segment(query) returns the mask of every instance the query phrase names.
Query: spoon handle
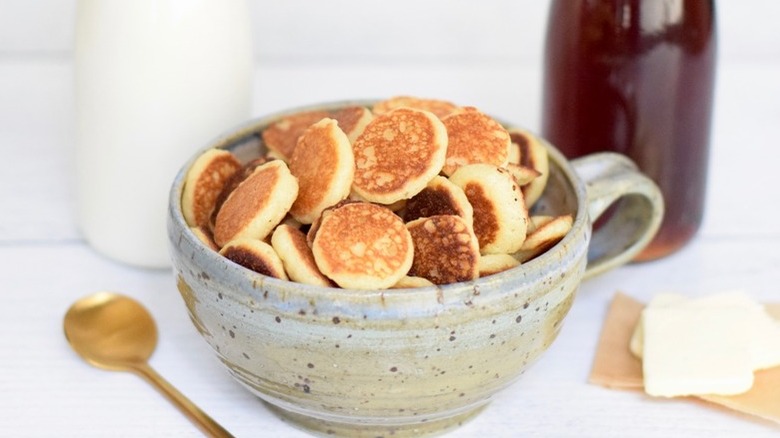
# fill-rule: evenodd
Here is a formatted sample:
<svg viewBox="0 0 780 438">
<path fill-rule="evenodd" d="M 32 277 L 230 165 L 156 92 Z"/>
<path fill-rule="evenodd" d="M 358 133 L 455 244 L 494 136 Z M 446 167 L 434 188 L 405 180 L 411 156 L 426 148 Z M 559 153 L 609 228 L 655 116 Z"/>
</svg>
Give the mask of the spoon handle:
<svg viewBox="0 0 780 438">
<path fill-rule="evenodd" d="M 134 368 L 135 372 L 146 380 L 160 392 L 165 396 L 203 432 L 208 436 L 216 438 L 233 438 L 233 436 L 167 381 L 152 368 L 147 364 L 141 364 Z"/>
</svg>

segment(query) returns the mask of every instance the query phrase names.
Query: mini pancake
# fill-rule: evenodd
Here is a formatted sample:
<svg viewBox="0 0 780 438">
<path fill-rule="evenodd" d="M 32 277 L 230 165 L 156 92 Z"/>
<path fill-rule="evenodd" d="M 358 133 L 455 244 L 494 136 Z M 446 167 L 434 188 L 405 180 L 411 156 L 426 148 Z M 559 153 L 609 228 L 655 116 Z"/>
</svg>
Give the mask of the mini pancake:
<svg viewBox="0 0 780 438">
<path fill-rule="evenodd" d="M 390 204 L 384 206 L 396 213 L 398 213 L 402 211 L 406 208 L 407 202 L 409 200 L 403 199 L 402 199 Z"/>
<path fill-rule="evenodd" d="M 429 217 L 437 215 L 457 215 L 464 219 L 468 226 L 472 228 L 473 220 L 473 209 L 462 189 L 444 177 L 435 176 L 422 191 L 407 201 L 403 217 L 405 222 L 410 222 L 422 217 Z"/>
<path fill-rule="evenodd" d="M 509 163 L 506 168 L 510 172 L 514 178 L 516 182 L 521 188 L 540 176 L 541 174 L 535 169 L 521 165 L 512 163 Z"/>
<path fill-rule="evenodd" d="M 387 208 L 373 204 L 361 202 L 352 202 L 324 212 L 313 242 L 312 250 L 317 266 L 321 272 L 343 288 L 356 289 L 386 289 L 397 283 L 409 270 L 412 264 L 414 250 L 411 237 L 402 220 Z"/>
<path fill-rule="evenodd" d="M 241 238 L 229 242 L 220 250 L 220 254 L 234 262 L 246 268 L 266 276 L 287 280 L 288 278 L 286 274 L 281 260 L 272 247 L 268 244 L 262 241 L 251 238 Z"/>
<path fill-rule="evenodd" d="M 419 193 L 433 177 L 439 173 L 444 163 L 447 147 L 447 133 L 441 121 L 430 112 L 406 108 L 400 108 L 376 117 L 354 143 L 353 148 L 356 170 L 352 189 L 359 197 L 368 201 L 387 205 L 403 199 L 407 199 Z"/>
<path fill-rule="evenodd" d="M 520 262 L 524 262 L 534 258 L 549 249 L 562 239 L 572 228 L 573 218 L 571 215 L 562 215 L 541 224 L 531 233 L 527 237 L 520 250 L 512 255 Z"/>
<path fill-rule="evenodd" d="M 440 118 L 445 117 L 458 109 L 458 106 L 450 102 L 441 100 L 431 99 L 424 99 L 407 96 L 396 96 L 380 102 L 374 105 L 373 110 L 374 114 L 379 115 L 384 114 L 396 109 L 405 107 L 428 111 Z"/>
<path fill-rule="evenodd" d="M 393 289 L 399 289 L 416 288 L 423 287 L 434 286 L 435 284 L 425 278 L 407 275 L 402 278 L 396 284 L 391 287 Z"/>
<path fill-rule="evenodd" d="M 537 229 L 542 226 L 550 222 L 555 219 L 555 216 L 545 215 L 535 215 L 529 217 L 529 221 L 527 229 L 527 235 L 531 234 Z"/>
<path fill-rule="evenodd" d="M 512 256 L 508 254 L 490 254 L 481 256 L 479 262 L 479 276 L 483 277 L 502 272 L 520 265 L 520 262 Z"/>
<path fill-rule="evenodd" d="M 480 255 L 478 241 L 468 225 L 460 216 L 452 215 L 439 215 L 417 219 L 408 223 L 407 227 L 414 243 L 414 260 L 408 275 L 422 277 L 436 284 L 441 285 L 471 280 L 477 278 L 479 274 L 478 268 Z"/>
<path fill-rule="evenodd" d="M 286 225 L 296 229 L 299 230 L 303 227 L 303 225 L 291 216 L 288 214 L 282 221 L 279 225 Z"/>
<path fill-rule="evenodd" d="M 308 247 L 313 247 L 314 239 L 321 223 L 321 216 L 316 219 L 312 223 L 309 228 L 306 232 L 306 236 Z"/>
<path fill-rule="evenodd" d="M 307 244 L 312 247 L 318 230 L 321 222 L 321 216 L 314 221 L 306 232 Z"/>
<path fill-rule="evenodd" d="M 322 217 L 322 213 L 320 216 L 313 221 L 308 230 L 306 234 L 307 242 L 310 247 L 313 247 L 314 239 L 321 223 Z M 325 209 L 323 212 L 324 215 L 327 211 L 338 208 L 349 203 L 362 202 L 357 200 L 349 199 L 345 199 L 334 205 Z"/>
<path fill-rule="evenodd" d="M 520 150 L 519 145 L 512 141 L 510 145 L 508 157 L 508 164 L 515 164 L 519 165 L 521 160 Z M 511 137 L 511 131 L 510 133 L 510 139 Z"/>
<path fill-rule="evenodd" d="M 296 179 L 290 172 L 286 164 L 280 160 L 274 160 L 260 166 L 228 196 L 217 215 L 214 233 L 215 240 L 218 245 L 223 246 L 229 241 L 243 237 L 249 237 L 261 240 L 265 239 L 275 227 L 286 215 L 298 194 L 298 184 Z"/>
<path fill-rule="evenodd" d="M 527 206 L 530 207 L 537 201 L 543 192 L 549 177 L 549 159 L 546 148 L 542 144 L 537 137 L 528 131 L 516 128 L 509 131 L 512 143 L 516 144 L 519 150 L 520 158 L 519 164 L 526 167 L 534 169 L 540 173 L 538 177 L 522 187 Z"/>
<path fill-rule="evenodd" d="M 330 117 L 337 120 L 339 126 L 349 139 L 350 143 L 354 143 L 359 136 L 364 131 L 366 126 L 373 120 L 374 116 L 368 108 L 357 106 L 353 107 L 349 107 L 330 112 Z"/>
<path fill-rule="evenodd" d="M 460 167 L 449 179 L 463 190 L 473 208 L 473 230 L 479 240 L 480 248 L 482 254 L 512 253 L 519 250 L 526 236 L 527 222 L 527 214 L 521 190 L 508 171 L 489 164 L 474 164 Z"/>
<path fill-rule="evenodd" d="M 284 156 L 280 153 L 272 150 L 268 150 L 263 158 L 264 158 L 269 161 L 278 159 L 279 160 L 287 161 L 287 157 Z"/>
<path fill-rule="evenodd" d="M 465 165 L 481 163 L 494 165 L 498 167 L 503 167 L 507 165 L 511 141 L 508 133 L 504 127 L 494 120 L 473 107 L 465 107 L 446 117 L 442 120 L 446 128 L 449 140 L 445 163 L 443 170 L 445 175 L 450 176 L 460 167 Z"/>
<path fill-rule="evenodd" d="M 321 214 L 324 209 L 346 198 L 350 192 L 355 171 L 352 148 L 348 138 L 333 119 L 325 118 L 306 129 L 300 138 L 289 162 L 290 173 L 297 178 L 299 186 L 298 196 L 290 210 L 291 215 L 301 223 L 310 224 Z"/>
<path fill-rule="evenodd" d="M 261 157 L 253 160 L 246 164 L 229 178 L 223 187 L 216 199 L 214 208 L 210 217 L 209 225 L 212 231 L 214 229 L 216 221 L 216 217 L 223 203 L 236 187 L 253 173 L 256 168 L 270 160 L 268 157 Z"/>
<path fill-rule="evenodd" d="M 301 283 L 329 287 L 333 285 L 331 281 L 321 273 L 317 267 L 311 250 L 307 243 L 305 234 L 298 229 L 288 225 L 282 224 L 275 229 L 272 237 L 271 242 L 273 248 L 283 263 L 284 269 L 290 279 L 293 281 Z"/>
<path fill-rule="evenodd" d="M 404 209 L 406 205 L 407 199 L 402 199 L 397 201 L 390 204 L 383 205 L 392 211 L 396 213 Z M 361 202 L 370 202 L 362 197 L 353 190 L 352 189 L 348 198 L 349 200 Z"/>
<path fill-rule="evenodd" d="M 196 226 L 194 227 L 190 227 L 190 229 L 197 238 L 205 245 L 214 251 L 219 252 L 220 248 L 213 239 L 213 235 L 210 230 L 206 227 L 202 226 Z"/>
<path fill-rule="evenodd" d="M 539 177 L 540 174 L 534 169 L 519 165 L 509 163 L 506 170 L 510 173 L 522 191 L 524 186 L 534 179 Z M 523 194 L 524 203 L 524 207 L 523 211 L 525 219 L 527 225 L 526 230 L 526 235 L 531 232 L 530 229 L 534 226 L 531 222 L 530 217 L 529 208 L 525 203 L 525 194 Z"/>
<path fill-rule="evenodd" d="M 324 118 L 332 118 L 338 121 L 340 127 L 352 141 L 358 136 L 373 117 L 370 111 L 363 107 L 355 106 L 330 111 L 320 110 L 301 112 L 285 116 L 265 129 L 262 134 L 263 141 L 270 152 L 286 161 L 291 157 L 299 138 L 308 127 Z"/>
<path fill-rule="evenodd" d="M 220 149 L 209 149 L 197 158 L 188 171 L 182 197 L 182 212 L 186 221 L 189 226 L 195 226 L 208 225 L 217 198 L 228 180 L 241 168 L 241 164 L 235 156 L 228 151 Z"/>
</svg>

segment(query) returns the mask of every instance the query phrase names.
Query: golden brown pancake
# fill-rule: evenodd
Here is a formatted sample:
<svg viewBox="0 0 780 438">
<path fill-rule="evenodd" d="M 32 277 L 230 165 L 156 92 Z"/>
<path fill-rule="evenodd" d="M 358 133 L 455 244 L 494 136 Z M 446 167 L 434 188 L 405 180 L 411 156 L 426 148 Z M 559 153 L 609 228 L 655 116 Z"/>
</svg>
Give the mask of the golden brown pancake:
<svg viewBox="0 0 780 438">
<path fill-rule="evenodd" d="M 403 210 L 406 205 L 407 199 L 402 199 L 395 202 L 388 204 L 382 205 L 394 212 L 398 212 Z M 363 202 L 370 202 L 362 197 L 353 190 L 351 190 L 350 194 L 347 199 L 352 201 Z"/>
<path fill-rule="evenodd" d="M 473 220 L 473 209 L 462 189 L 445 178 L 440 176 L 435 176 L 422 191 L 407 201 L 403 216 L 405 222 L 410 222 L 422 217 L 429 217 L 437 215 L 457 215 L 464 219 L 468 226 L 472 228 Z"/>
<path fill-rule="evenodd" d="M 290 172 L 286 164 L 280 160 L 273 160 L 260 166 L 228 196 L 217 215 L 214 233 L 215 242 L 221 246 L 232 240 L 244 237 L 248 237 L 263 240 L 268 236 L 278 223 L 284 219 L 291 206 L 298 194 L 298 184 L 296 179 Z"/>
<path fill-rule="evenodd" d="M 413 255 L 412 239 L 401 219 L 387 208 L 373 204 L 361 202 L 351 202 L 324 212 L 318 229 L 314 238 L 312 249 L 316 263 L 320 271 L 343 288 L 358 289 L 385 289 L 391 287 L 407 274 L 412 263 Z"/>
<path fill-rule="evenodd" d="M 520 165 L 521 158 L 520 149 L 519 145 L 512 141 L 510 145 L 508 157 L 508 163 L 513 164 Z M 510 131 L 510 139 L 512 137 Z"/>
<path fill-rule="evenodd" d="M 215 229 L 216 217 L 223 203 L 236 187 L 253 173 L 256 168 L 271 160 L 266 157 L 261 157 L 253 160 L 246 164 L 229 178 L 223 187 L 216 199 L 214 208 L 210 217 L 209 225 L 211 230 Z"/>
<path fill-rule="evenodd" d="M 548 221 L 540 222 L 540 225 L 531 233 L 527 237 L 520 249 L 513 256 L 522 263 L 536 257 L 549 249 L 557 243 L 568 233 L 572 226 L 574 218 L 570 215 L 562 215 Z"/>
<path fill-rule="evenodd" d="M 306 231 L 306 236 L 308 247 L 313 247 L 314 239 L 318 230 L 322 219 L 322 215 L 315 219 Z M 336 207 L 330 207 L 323 212 L 324 213 L 330 209 Z"/>
<path fill-rule="evenodd" d="M 313 247 L 314 239 L 319 228 L 322 218 L 322 213 L 310 226 L 306 234 L 308 246 Z M 334 205 L 325 209 L 323 212 L 323 214 L 330 210 L 340 207 L 349 203 L 360 202 L 365 202 L 351 199 L 345 199 Z"/>
<path fill-rule="evenodd" d="M 208 227 L 200 226 L 196 226 L 190 228 L 194 235 L 205 245 L 211 249 L 217 252 L 221 249 L 219 247 L 213 239 L 213 235 Z"/>
<path fill-rule="evenodd" d="M 446 128 L 449 141 L 447 151 L 445 164 L 443 168 L 444 175 L 450 176 L 461 166 L 480 163 L 489 164 L 499 167 L 505 167 L 508 162 L 510 143 L 510 136 L 504 127 L 494 120 L 473 107 L 465 107 L 446 117 L 442 120 Z"/>
<path fill-rule="evenodd" d="M 263 158 L 264 158 L 269 161 L 272 160 L 281 160 L 287 162 L 288 158 L 280 153 L 272 150 L 268 150 Z"/>
<path fill-rule="evenodd" d="M 374 104 L 373 111 L 375 115 L 381 115 L 396 109 L 405 107 L 428 111 L 440 118 L 445 117 L 458 109 L 458 107 L 452 103 L 446 101 L 433 99 L 424 99 L 407 96 L 397 96 Z"/>
<path fill-rule="evenodd" d="M 282 261 L 286 273 L 291 280 L 299 283 L 323 286 L 329 287 L 333 285 L 331 281 L 321 273 L 317 267 L 311 250 L 307 243 L 305 234 L 296 228 L 281 223 L 274 231 L 271 241 L 273 248 Z"/>
<path fill-rule="evenodd" d="M 488 254 L 480 257 L 479 266 L 479 276 L 483 277 L 499 273 L 520 265 L 520 262 L 512 256 L 507 254 Z"/>
<path fill-rule="evenodd" d="M 279 225 L 286 225 L 298 230 L 302 230 L 303 225 L 295 219 L 290 215 L 288 214 L 282 221 Z"/>
<path fill-rule="evenodd" d="M 530 208 L 539 198 L 543 192 L 548 180 L 549 174 L 549 160 L 546 148 L 542 144 L 537 137 L 528 131 L 516 128 L 509 131 L 512 142 L 518 146 L 520 158 L 519 164 L 525 167 L 535 169 L 540 175 L 527 184 L 522 187 L 526 202 L 526 205 Z"/>
<path fill-rule="evenodd" d="M 288 278 L 286 274 L 281 260 L 270 245 L 257 239 L 249 238 L 241 238 L 228 243 L 220 250 L 220 254 L 234 262 L 251 270 L 267 276 L 287 280 Z"/>
<path fill-rule="evenodd" d="M 541 174 L 535 169 L 521 165 L 512 163 L 509 163 L 506 168 L 510 172 L 514 178 L 516 182 L 521 188 L 540 176 Z"/>
<path fill-rule="evenodd" d="M 529 216 L 529 220 L 527 230 L 527 235 L 529 235 L 537 229 L 542 226 L 550 222 L 555 219 L 555 216 L 545 215 L 536 215 L 532 216 Z"/>
<path fill-rule="evenodd" d="M 352 145 L 356 167 L 353 190 L 358 196 L 368 201 L 387 205 L 403 199 L 408 199 L 421 191 L 431 179 L 439 173 L 443 165 L 447 148 L 447 133 L 441 121 L 430 112 L 406 108 L 401 108 L 376 117 Z"/>
<path fill-rule="evenodd" d="M 352 148 L 348 139 L 335 120 L 329 118 L 325 118 L 306 129 L 300 138 L 289 162 L 290 173 L 297 178 L 299 186 L 298 196 L 289 213 L 301 223 L 310 224 L 321 214 L 324 209 L 337 203 L 349 196 L 355 170 Z"/>
<path fill-rule="evenodd" d="M 507 170 L 488 164 L 474 164 L 460 167 L 449 179 L 463 190 L 473 209 L 473 230 L 479 240 L 481 254 L 491 254 L 512 253 L 518 251 L 526 237 L 527 219 L 527 211 L 525 207 L 521 190 Z"/>
<path fill-rule="evenodd" d="M 350 143 L 354 143 L 357 138 L 374 117 L 371 111 L 364 107 L 356 106 L 354 107 L 349 107 L 330 112 L 329 116 L 337 121 L 339 126 L 349 139 Z"/>
<path fill-rule="evenodd" d="M 423 287 L 434 286 L 434 283 L 426 279 L 421 277 L 409 276 L 408 275 L 400 279 L 396 284 L 391 287 L 393 289 L 402 289 Z"/>
<path fill-rule="evenodd" d="M 228 180 L 241 168 L 241 164 L 233 154 L 228 151 L 214 148 L 206 151 L 197 158 L 188 171 L 182 197 L 182 212 L 186 221 L 189 226 L 208 226 L 211 214 L 215 206 L 216 200 Z"/>
<path fill-rule="evenodd" d="M 268 149 L 280 158 L 286 161 L 291 157 L 299 138 L 308 127 L 324 118 L 332 118 L 338 121 L 340 127 L 350 139 L 354 139 L 360 134 L 372 117 L 371 113 L 367 108 L 356 106 L 333 110 L 320 110 L 301 112 L 285 116 L 265 129 L 262 134 L 263 140 Z"/>
<path fill-rule="evenodd" d="M 407 227 L 414 243 L 414 259 L 408 275 L 421 277 L 439 285 L 471 280 L 477 278 L 479 273 L 478 268 L 480 254 L 477 240 L 467 223 L 460 216 L 452 215 L 440 215 L 421 218 L 408 223 Z"/>
<path fill-rule="evenodd" d="M 400 212 L 401 211 L 406 207 L 408 199 L 402 199 L 390 204 L 384 206 L 396 213 Z"/>
</svg>

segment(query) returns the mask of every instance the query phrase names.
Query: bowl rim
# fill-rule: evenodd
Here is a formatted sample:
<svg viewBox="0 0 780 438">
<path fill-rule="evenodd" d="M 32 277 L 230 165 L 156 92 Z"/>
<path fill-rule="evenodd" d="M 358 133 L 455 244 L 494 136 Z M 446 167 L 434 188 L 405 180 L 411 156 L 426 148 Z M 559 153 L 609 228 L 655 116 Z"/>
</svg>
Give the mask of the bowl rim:
<svg viewBox="0 0 780 438">
<path fill-rule="evenodd" d="M 177 266 L 174 247 L 183 239 L 199 253 L 190 255 L 193 261 L 202 257 L 205 263 L 198 263 L 200 269 L 209 269 L 211 274 L 235 276 L 242 279 L 241 290 L 248 293 L 254 301 L 268 301 L 269 295 L 275 295 L 279 304 L 297 311 L 302 304 L 316 302 L 318 309 L 325 313 L 353 314 L 365 318 L 365 307 L 373 308 L 381 314 L 392 317 L 402 312 L 405 316 L 439 314 L 443 309 L 455 306 L 473 307 L 472 299 L 484 299 L 520 289 L 523 285 L 532 284 L 544 277 L 563 277 L 571 266 L 565 259 L 577 260 L 586 255 L 590 232 L 585 185 L 561 152 L 541 136 L 536 136 L 547 149 L 549 160 L 563 175 L 576 197 L 576 212 L 571 230 L 562 240 L 539 256 L 514 268 L 485 277 L 458 283 L 410 288 L 372 290 L 349 289 L 311 285 L 269 277 L 250 270 L 227 259 L 201 242 L 186 223 L 181 210 L 181 197 L 187 172 L 197 157 L 210 148 L 229 148 L 260 134 L 264 128 L 281 118 L 298 112 L 339 108 L 357 105 L 371 107 L 380 99 L 341 100 L 295 107 L 251 119 L 225 132 L 197 150 L 178 171 L 169 192 L 168 231 L 174 270 Z M 520 128 L 537 135 L 530 130 L 494 117 L 506 129 Z M 573 244 L 584 237 L 585 243 L 577 247 Z M 247 297 L 235 297 L 236 301 L 245 302 Z M 556 255 L 563 250 L 567 257 Z"/>
</svg>

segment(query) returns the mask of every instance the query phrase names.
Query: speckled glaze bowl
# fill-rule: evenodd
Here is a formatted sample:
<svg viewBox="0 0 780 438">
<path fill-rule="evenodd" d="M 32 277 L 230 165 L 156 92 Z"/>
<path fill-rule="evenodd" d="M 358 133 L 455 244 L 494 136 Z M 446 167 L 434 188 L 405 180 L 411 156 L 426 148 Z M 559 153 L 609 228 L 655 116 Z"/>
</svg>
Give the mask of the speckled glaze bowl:
<svg viewBox="0 0 780 438">
<path fill-rule="evenodd" d="M 298 426 L 319 434 L 358 437 L 417 436 L 441 432 L 459 425 L 483 409 L 497 392 L 512 384 L 555 340 L 582 279 L 627 262 L 648 243 L 660 224 L 663 207 L 660 191 L 627 159 L 617 154 L 600 154 L 569 162 L 548 143 L 551 170 L 548 186 L 533 210 L 535 214 L 574 214 L 573 229 L 561 242 L 539 257 L 507 272 L 464 283 L 418 289 L 363 291 L 308 286 L 261 276 L 229 261 L 203 245 L 187 227 L 181 212 L 181 198 L 187 163 L 176 178 L 171 191 L 168 226 L 172 258 L 179 290 L 195 327 L 234 378 L 266 402 L 277 414 Z M 262 152 L 261 131 L 284 113 L 253 121 L 216 140 L 207 147 L 229 148 L 245 160 Z M 606 224 L 592 236 L 591 222 L 619 198 L 620 202 Z M 290 111 L 341 107 L 356 102 L 341 102 Z"/>
</svg>

